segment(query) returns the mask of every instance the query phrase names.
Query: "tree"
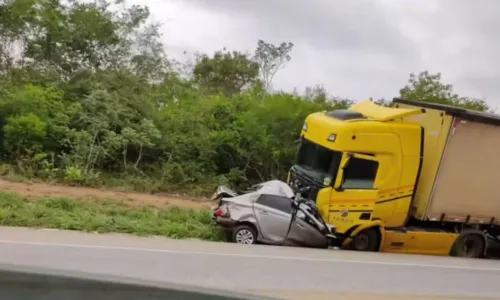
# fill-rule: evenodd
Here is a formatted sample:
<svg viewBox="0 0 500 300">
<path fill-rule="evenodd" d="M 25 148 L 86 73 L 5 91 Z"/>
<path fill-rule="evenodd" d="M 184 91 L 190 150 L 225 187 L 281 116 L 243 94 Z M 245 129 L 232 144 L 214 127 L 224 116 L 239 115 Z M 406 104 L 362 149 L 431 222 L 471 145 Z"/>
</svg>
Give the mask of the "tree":
<svg viewBox="0 0 500 300">
<path fill-rule="evenodd" d="M 250 59 L 248 55 L 235 51 L 226 51 L 225 49 L 218 51 L 211 57 L 204 55 L 198 58 L 193 71 L 193 79 L 199 86 L 210 93 L 222 93 L 229 96 L 239 93 L 246 88 L 258 83 L 259 68 L 258 64 Z"/>
<path fill-rule="evenodd" d="M 392 101 L 386 100 L 385 98 L 381 98 L 376 100 L 374 100 L 370 98 L 371 101 L 376 104 L 382 106 L 386 107 L 390 107 L 392 105 Z"/>
<path fill-rule="evenodd" d="M 484 100 L 460 96 L 453 91 L 453 86 L 449 84 L 446 84 L 441 81 L 441 73 L 432 74 L 427 71 L 423 71 L 417 75 L 413 73 L 410 74 L 410 77 L 406 86 L 400 90 L 400 96 L 405 99 L 419 101 L 443 104 L 448 105 L 462 107 L 475 110 L 484 111 L 489 111 L 489 106 Z"/>
<path fill-rule="evenodd" d="M 306 87 L 305 90 L 304 95 L 304 99 L 316 102 L 326 102 L 328 99 L 328 94 L 324 86 L 320 85 L 317 85 L 313 87 Z"/>
<path fill-rule="evenodd" d="M 291 59 L 290 54 L 293 48 L 293 43 L 289 42 L 283 42 L 278 46 L 259 40 L 255 52 L 254 59 L 258 62 L 263 82 L 264 88 L 267 91 L 270 87 L 273 79 L 277 72 L 287 64 Z"/>
<path fill-rule="evenodd" d="M 4 72 L 13 67 L 23 67 L 30 66 L 39 72 L 56 71 L 64 78 L 69 78 L 73 72 L 84 70 L 100 71 L 109 68 L 115 68 L 132 66 L 138 73 L 144 74 L 146 64 L 150 71 L 158 73 L 158 68 L 165 66 L 165 57 L 163 51 L 163 47 L 159 41 L 158 24 L 146 24 L 149 17 L 149 8 L 135 5 L 125 9 L 111 9 L 112 4 L 106 0 L 81 1 L 70 1 L 64 4 L 57 0 L 6 0 L 0 7 L 0 40 L 2 44 L 0 48 L 0 67 L 4 67 Z M 12 46 L 16 46 L 20 53 L 12 52 Z"/>
</svg>

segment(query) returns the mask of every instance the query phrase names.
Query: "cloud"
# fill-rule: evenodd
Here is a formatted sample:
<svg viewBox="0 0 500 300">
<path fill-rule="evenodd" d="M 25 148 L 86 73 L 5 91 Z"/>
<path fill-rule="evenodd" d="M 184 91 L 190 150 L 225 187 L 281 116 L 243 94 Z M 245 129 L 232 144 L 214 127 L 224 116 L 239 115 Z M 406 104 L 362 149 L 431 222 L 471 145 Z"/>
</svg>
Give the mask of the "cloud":
<svg viewBox="0 0 500 300">
<path fill-rule="evenodd" d="M 276 76 L 273 86 L 288 90 L 321 84 L 333 95 L 358 99 L 396 96 L 399 90 L 406 82 L 410 73 L 428 70 L 433 73 L 442 72 L 444 81 L 454 84 L 456 91 L 467 96 L 486 97 L 494 105 L 495 99 L 500 99 L 500 76 L 495 67 L 500 61 L 500 41 L 494 32 L 500 24 L 500 2 L 493 0 L 360 0 L 353 1 L 337 0 L 177 0 L 150 1 L 144 0 L 132 0 L 150 6 L 155 19 L 164 22 L 163 28 L 167 50 L 173 57 L 184 59 L 183 51 L 213 52 L 222 48 L 253 52 L 258 38 L 275 43 L 291 40 L 295 45 L 289 65 Z"/>
<path fill-rule="evenodd" d="M 434 36 L 433 50 L 435 54 L 429 57 L 428 61 L 440 68 L 453 82 L 459 91 L 481 97 L 488 97 L 488 102 L 494 105 L 500 104 L 500 74 L 497 70 L 496 65 L 500 64 L 500 40 L 496 31 L 500 26 L 500 20 L 498 16 L 500 12 L 500 2 L 492 0 L 461 1 L 443 0 L 441 4 L 440 16 L 426 26 L 433 28 Z"/>
<path fill-rule="evenodd" d="M 225 0 L 186 0 L 192 3 L 197 3 L 200 7 L 204 7 L 208 10 L 249 20 L 252 24 L 254 32 L 259 32 L 266 38 L 277 40 L 294 40 L 297 44 L 312 45 L 316 50 L 339 51 L 345 51 L 360 50 L 369 52 L 386 53 L 387 49 L 392 49 L 393 53 L 398 56 L 411 55 L 414 49 L 409 42 L 401 33 L 382 8 L 373 1 L 367 0 L 345 1 L 317 0 L 305 1 L 275 0 L 271 1 L 263 0 L 243 1 Z"/>
</svg>

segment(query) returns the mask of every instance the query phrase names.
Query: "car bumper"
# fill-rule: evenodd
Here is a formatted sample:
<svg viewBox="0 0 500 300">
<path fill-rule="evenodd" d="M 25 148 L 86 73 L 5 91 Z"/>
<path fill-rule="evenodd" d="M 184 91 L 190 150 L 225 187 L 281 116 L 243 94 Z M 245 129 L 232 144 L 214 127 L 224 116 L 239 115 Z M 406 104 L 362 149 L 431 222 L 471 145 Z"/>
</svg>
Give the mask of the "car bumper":
<svg viewBox="0 0 500 300">
<path fill-rule="evenodd" d="M 228 228 L 229 229 L 233 227 L 236 223 L 237 222 L 229 217 L 218 216 L 214 213 L 217 211 L 218 207 L 218 206 L 212 208 L 212 220 L 218 225 L 224 228 Z"/>
<path fill-rule="evenodd" d="M 213 216 L 212 218 L 215 222 L 216 224 L 226 226 L 231 226 L 236 224 L 236 221 L 229 218 L 221 217 L 217 216 Z"/>
<path fill-rule="evenodd" d="M 233 219 L 228 218 L 213 216 L 212 218 L 216 224 L 222 230 L 227 232 L 231 232 L 234 228 L 236 224 L 236 221 L 232 220 Z"/>
</svg>

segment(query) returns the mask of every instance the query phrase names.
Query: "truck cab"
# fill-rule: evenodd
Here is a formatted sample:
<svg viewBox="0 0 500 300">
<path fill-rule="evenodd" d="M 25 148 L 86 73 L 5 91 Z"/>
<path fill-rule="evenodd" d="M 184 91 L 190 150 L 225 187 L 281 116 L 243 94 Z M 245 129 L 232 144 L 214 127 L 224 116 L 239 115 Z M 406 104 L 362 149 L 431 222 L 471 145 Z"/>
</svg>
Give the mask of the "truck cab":
<svg viewBox="0 0 500 300">
<path fill-rule="evenodd" d="M 423 128 L 417 123 L 401 122 L 401 118 L 422 113 L 422 109 L 408 109 L 381 107 L 369 101 L 364 101 L 346 110 L 338 110 L 313 113 L 306 118 L 300 136 L 300 143 L 295 164 L 291 167 L 288 178 L 289 185 L 307 185 L 311 187 L 308 197 L 317 203 L 319 212 L 326 221 L 336 227 L 337 234 L 341 236 L 344 244 L 361 231 L 368 233 L 364 237 L 356 242 L 356 250 L 376 251 L 383 240 L 383 228 L 397 228 L 405 225 L 411 213 L 414 194 L 422 163 L 423 149 Z"/>
</svg>

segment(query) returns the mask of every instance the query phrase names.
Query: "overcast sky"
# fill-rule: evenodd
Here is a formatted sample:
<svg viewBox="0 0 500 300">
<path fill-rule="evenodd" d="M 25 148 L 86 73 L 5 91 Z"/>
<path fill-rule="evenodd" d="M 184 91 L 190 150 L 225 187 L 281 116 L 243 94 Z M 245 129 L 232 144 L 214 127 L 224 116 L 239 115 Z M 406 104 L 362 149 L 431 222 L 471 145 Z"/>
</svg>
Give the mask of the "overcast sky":
<svg viewBox="0 0 500 300">
<path fill-rule="evenodd" d="M 145 4 L 150 7 L 154 20 L 163 23 L 162 31 L 167 51 L 172 57 L 182 60 L 189 58 L 182 51 L 211 53 L 222 48 L 253 52 L 258 39 L 278 44 L 283 41 L 290 41 L 295 44 L 291 62 L 276 76 L 273 84 L 277 88 L 292 91 L 295 86 L 300 90 L 307 86 L 323 85 L 332 95 L 360 100 L 368 97 L 389 99 L 398 95 L 399 89 L 405 85 L 410 73 L 428 70 L 433 73 L 441 72 L 445 82 L 453 84 L 457 92 L 463 95 L 484 98 L 494 107 L 500 107 L 500 35 L 494 32 L 500 29 L 500 0 L 280 0 L 131 0 L 132 3 Z"/>
</svg>

